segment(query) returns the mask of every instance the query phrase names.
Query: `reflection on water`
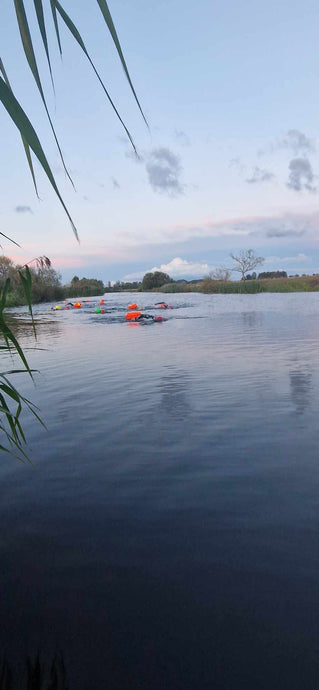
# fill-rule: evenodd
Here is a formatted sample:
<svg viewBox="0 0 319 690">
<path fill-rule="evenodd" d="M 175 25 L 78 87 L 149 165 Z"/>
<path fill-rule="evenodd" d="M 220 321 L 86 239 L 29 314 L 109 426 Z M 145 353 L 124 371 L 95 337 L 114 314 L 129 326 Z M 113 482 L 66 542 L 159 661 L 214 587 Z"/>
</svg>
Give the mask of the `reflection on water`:
<svg viewBox="0 0 319 690">
<path fill-rule="evenodd" d="M 53 319 L 35 318 L 34 320 L 35 332 L 32 324 L 31 318 L 27 317 L 25 313 L 19 313 L 13 314 L 9 312 L 7 319 L 8 324 L 15 336 L 24 348 L 33 347 L 37 347 L 38 342 L 41 341 L 45 342 L 46 344 L 61 337 L 63 333 L 63 323 Z"/>
<path fill-rule="evenodd" d="M 289 371 L 289 374 L 292 400 L 297 414 L 302 415 L 307 407 L 311 405 L 311 397 L 312 389 L 311 378 L 311 373 L 309 370 L 300 368 Z"/>
<path fill-rule="evenodd" d="M 21 382 L 25 395 L 39 405 L 48 432 L 26 420 L 26 430 L 37 471 L 3 456 L 1 461 L 0 546 L 1 582 L 0 641 L 12 665 L 41 649 L 48 659 L 58 650 L 63 650 L 70 690 L 105 688 L 113 690 L 269 690 L 275 688 L 315 690 L 318 684 L 319 597 L 317 528 L 319 505 L 319 476 L 317 430 L 319 391 L 318 359 L 319 313 L 318 294 L 292 295 L 172 295 L 166 323 L 130 329 L 124 321 L 127 294 L 106 296 L 112 314 L 96 315 L 93 309 L 48 313 L 42 304 L 36 310 L 38 338 L 35 351 L 31 326 L 18 325 L 20 340 L 29 347 L 29 364 L 40 371 L 35 388 L 30 380 Z M 141 293 L 135 299 L 150 311 L 161 296 Z"/>
<path fill-rule="evenodd" d="M 187 371 L 179 370 L 174 367 L 167 366 L 165 374 L 161 377 L 158 388 L 161 396 L 159 406 L 165 413 L 174 419 L 187 422 L 192 412 L 190 387 L 191 383 L 191 378 Z"/>
<path fill-rule="evenodd" d="M 263 313 L 261 312 L 257 312 L 254 311 L 250 312 L 243 312 L 242 315 L 243 326 L 249 329 L 255 329 L 261 327 L 264 317 Z"/>
</svg>

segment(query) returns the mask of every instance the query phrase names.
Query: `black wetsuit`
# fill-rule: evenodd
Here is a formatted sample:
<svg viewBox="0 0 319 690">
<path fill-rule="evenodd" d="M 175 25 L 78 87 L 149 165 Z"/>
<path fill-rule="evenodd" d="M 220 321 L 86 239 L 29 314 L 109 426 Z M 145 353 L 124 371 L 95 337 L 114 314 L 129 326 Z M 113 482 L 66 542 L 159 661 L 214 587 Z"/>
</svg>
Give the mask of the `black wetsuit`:
<svg viewBox="0 0 319 690">
<path fill-rule="evenodd" d="M 143 320 L 146 319 L 150 319 L 154 320 L 156 318 L 152 315 L 148 314 L 141 314 L 137 317 L 136 317 L 135 321 Z"/>
</svg>

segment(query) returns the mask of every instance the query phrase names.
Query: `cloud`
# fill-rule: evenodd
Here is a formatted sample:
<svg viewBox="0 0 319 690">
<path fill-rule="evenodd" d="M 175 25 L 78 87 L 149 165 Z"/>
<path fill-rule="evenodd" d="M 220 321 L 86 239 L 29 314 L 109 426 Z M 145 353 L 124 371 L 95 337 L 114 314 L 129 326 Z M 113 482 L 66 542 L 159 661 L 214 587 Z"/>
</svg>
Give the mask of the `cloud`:
<svg viewBox="0 0 319 690">
<path fill-rule="evenodd" d="M 229 162 L 229 166 L 230 168 L 234 168 L 238 173 L 242 174 L 244 171 L 246 166 L 242 163 L 242 161 L 240 157 L 233 157 Z"/>
<path fill-rule="evenodd" d="M 306 229 L 296 230 L 291 229 L 287 230 L 282 229 L 273 229 L 266 232 L 266 237 L 273 238 L 297 237 L 300 237 L 306 234 Z"/>
<path fill-rule="evenodd" d="M 275 178 L 275 175 L 269 171 L 262 169 L 258 167 L 255 167 L 253 173 L 251 177 L 246 179 L 246 182 L 250 184 L 255 183 L 261 183 L 269 181 Z"/>
<path fill-rule="evenodd" d="M 208 273 L 210 269 L 209 265 L 205 262 L 190 262 L 186 260 L 179 257 L 176 257 L 166 264 L 162 264 L 159 268 L 154 266 L 151 270 L 151 272 L 157 271 L 161 271 L 167 273 L 172 277 L 196 277 L 201 276 Z"/>
<path fill-rule="evenodd" d="M 277 139 L 265 146 L 265 148 L 258 151 L 258 155 L 262 156 L 262 155 L 275 153 L 276 151 L 286 149 L 292 151 L 294 156 L 307 155 L 315 152 L 316 148 L 315 141 L 304 134 L 304 133 L 297 129 L 290 129 L 285 137 L 281 139 Z"/>
<path fill-rule="evenodd" d="M 135 248 L 152 247 L 155 252 L 157 247 L 162 246 L 176 245 L 175 251 L 177 256 L 181 250 L 178 246 L 192 241 L 195 245 L 201 241 L 214 242 L 217 247 L 224 243 L 227 247 L 231 242 L 237 246 L 242 245 L 244 241 L 249 242 L 257 240 L 268 244 L 271 238 L 282 237 L 283 241 L 289 242 L 290 239 L 297 239 L 307 234 L 309 239 L 314 235 L 318 236 L 319 226 L 319 213 L 306 214 L 302 213 L 297 214 L 287 213 L 282 215 L 268 216 L 254 216 L 226 218 L 219 221 L 203 220 L 196 225 L 192 223 L 166 226 L 159 226 L 155 225 L 144 230 L 127 233 L 120 231 L 115 234 L 112 240 L 112 245 L 121 248 L 121 251 L 131 251 Z"/>
<path fill-rule="evenodd" d="M 183 187 L 180 182 L 179 177 L 181 173 L 181 168 L 179 158 L 167 148 L 163 147 L 161 148 L 153 149 L 149 155 L 146 164 L 146 169 L 150 184 L 154 191 L 161 193 L 167 193 L 169 196 L 174 197 L 183 194 Z"/>
<path fill-rule="evenodd" d="M 55 256 L 53 262 L 53 263 L 61 269 L 68 268 L 80 268 L 85 267 L 86 263 L 86 257 L 62 256 Z"/>
<path fill-rule="evenodd" d="M 136 154 L 132 149 L 126 151 L 125 156 L 138 164 L 142 164 L 145 168 L 150 185 L 155 192 L 164 193 L 171 197 L 175 197 L 184 193 L 184 185 L 181 184 L 180 177 L 182 170 L 179 157 L 172 152 L 168 147 L 159 147 L 151 150 Z M 178 135 L 185 134 L 178 131 Z"/>
<path fill-rule="evenodd" d="M 151 272 L 160 271 L 168 274 L 173 278 L 197 278 L 202 276 L 208 274 L 211 268 L 206 262 L 192 262 L 180 257 L 176 257 L 169 262 L 170 263 L 160 265 L 159 267 L 155 266 L 151 268 L 126 275 L 123 280 L 138 280 L 142 278 L 146 272 Z"/>
<path fill-rule="evenodd" d="M 127 282 L 140 281 L 148 270 L 141 270 L 126 275 L 121 279 L 122 281 Z"/>
<path fill-rule="evenodd" d="M 296 129 L 292 129 L 288 131 L 286 138 L 282 140 L 282 147 L 291 149 L 296 156 L 303 153 L 303 154 L 315 152 L 316 149 L 314 141 L 308 137 L 303 133 Z"/>
<path fill-rule="evenodd" d="M 308 258 L 306 254 L 302 253 L 299 253 L 295 256 L 285 256 L 287 257 L 271 256 L 265 258 L 265 263 L 278 264 L 282 264 L 298 262 L 307 262 Z"/>
<path fill-rule="evenodd" d="M 175 129 L 174 134 L 175 138 L 179 144 L 180 144 L 185 147 L 190 146 L 190 140 L 184 131 Z"/>
<path fill-rule="evenodd" d="M 287 187 L 296 191 L 306 190 L 313 193 L 317 191 L 313 184 L 314 179 L 314 175 L 311 164 L 307 158 L 295 158 L 290 161 L 289 166 L 289 179 L 288 177 Z"/>
<path fill-rule="evenodd" d="M 15 211 L 18 213 L 29 213 L 33 214 L 33 212 L 30 206 L 22 205 L 18 205 L 15 207 Z"/>
</svg>

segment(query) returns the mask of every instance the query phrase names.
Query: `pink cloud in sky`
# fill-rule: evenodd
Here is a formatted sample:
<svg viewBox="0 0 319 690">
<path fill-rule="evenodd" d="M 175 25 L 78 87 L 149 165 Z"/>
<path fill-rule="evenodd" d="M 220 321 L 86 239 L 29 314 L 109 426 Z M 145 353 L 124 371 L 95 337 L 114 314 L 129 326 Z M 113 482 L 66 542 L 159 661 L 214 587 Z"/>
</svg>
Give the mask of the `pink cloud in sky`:
<svg viewBox="0 0 319 690">
<path fill-rule="evenodd" d="M 25 264 L 33 258 L 32 256 L 25 254 L 17 254 L 10 252 L 5 252 L 5 256 L 6 256 L 12 260 L 15 264 L 19 265 L 23 265 Z"/>
<path fill-rule="evenodd" d="M 59 267 L 64 268 L 80 267 L 85 265 L 85 257 L 78 258 L 76 257 L 52 257 L 52 255 L 48 258 L 50 258 L 53 268 Z M 19 254 L 18 253 L 6 252 L 6 256 L 8 256 L 15 264 L 20 265 L 24 265 L 29 262 L 33 259 L 40 255 L 39 252 L 35 253 L 36 252 L 28 253 L 24 252 Z M 35 248 L 38 250 L 38 247 Z"/>
<path fill-rule="evenodd" d="M 50 258 L 52 262 L 53 267 L 57 267 L 57 271 L 61 268 L 78 268 L 86 265 L 85 257 L 77 257 L 69 256 L 71 257 L 62 256 L 64 257 L 55 256 L 51 256 Z"/>
</svg>

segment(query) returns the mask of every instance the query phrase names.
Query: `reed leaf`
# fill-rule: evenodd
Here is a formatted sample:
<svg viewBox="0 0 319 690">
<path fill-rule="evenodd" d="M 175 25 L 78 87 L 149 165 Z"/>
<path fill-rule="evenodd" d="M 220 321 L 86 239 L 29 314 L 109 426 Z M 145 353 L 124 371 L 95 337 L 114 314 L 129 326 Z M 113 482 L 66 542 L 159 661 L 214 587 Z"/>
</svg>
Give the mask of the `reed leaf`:
<svg viewBox="0 0 319 690">
<path fill-rule="evenodd" d="M 0 383 L 0 389 L 10 397 L 18 403 L 19 403 L 19 395 L 14 389 L 14 388 L 2 383 Z"/>
<path fill-rule="evenodd" d="M 1 393 L 0 396 L 0 401 L 9 425 L 11 430 L 12 436 L 14 439 L 15 443 L 19 445 L 20 444 L 20 440 L 15 428 L 14 417 L 9 408 L 3 395 Z"/>
<path fill-rule="evenodd" d="M 24 147 L 27 160 L 31 174 L 37 197 L 39 198 L 38 192 L 35 175 L 32 161 L 30 149 L 26 140 L 20 131 L 22 142 Z M 12 90 L 8 77 L 1 58 L 0 59 L 0 70 L 9 88 Z M 12 240 L 12 242 L 17 243 Z M 9 239 L 11 238 L 6 238 Z"/>
<path fill-rule="evenodd" d="M 35 325 L 32 308 L 32 279 L 30 270 L 27 264 L 25 270 L 26 275 L 24 275 L 22 270 L 19 270 L 19 274 L 22 285 L 27 302 L 28 307 L 32 322 L 33 329 L 35 338 L 36 338 L 36 330 Z"/>
<path fill-rule="evenodd" d="M 107 4 L 106 0 L 97 0 L 99 6 L 104 19 L 111 35 L 120 59 L 131 89 L 137 104 L 145 123 L 148 128 L 148 124 L 140 104 L 131 79 L 122 50 L 115 27 Z"/>
<path fill-rule="evenodd" d="M 85 54 L 91 65 L 106 95 L 111 106 L 116 114 L 124 129 L 129 139 L 136 154 L 137 154 L 136 148 L 134 142 L 130 133 L 119 113 L 103 82 L 87 50 L 83 40 L 78 30 L 73 22 L 69 16 L 65 11 L 61 5 L 58 0 L 53 0 L 55 4 L 56 8 L 67 27 Z"/>
<path fill-rule="evenodd" d="M 29 146 L 33 151 L 38 159 L 58 197 L 70 221 L 74 234 L 79 242 L 77 230 L 68 210 L 60 194 L 50 167 L 38 137 L 29 119 L 3 78 L 0 75 L 0 99 L 5 107 L 14 123 L 25 138 Z"/>
<path fill-rule="evenodd" d="M 43 421 L 39 416 L 36 411 L 38 407 L 28 399 L 20 394 L 10 381 L 8 380 L 7 376 L 13 372 L 7 372 L 0 374 L 1 377 L 8 385 L 11 388 L 16 392 L 19 397 L 20 402 L 26 405 L 30 411 L 37 419 L 43 427 L 43 428 L 48 429 Z M 25 370 L 20 370 L 13 373 L 25 373 Z M 33 373 L 38 370 L 31 370 Z"/>
<path fill-rule="evenodd" d="M 5 452 L 15 457 L 21 462 L 25 465 L 25 463 L 22 457 L 16 453 L 13 452 L 12 448 L 7 448 L 1 444 L 0 445 L 0 451 Z M 34 466 L 33 464 L 28 458 L 24 452 L 22 448 L 20 448 L 19 451 L 22 455 L 26 457 L 26 460 L 30 462 L 30 464 Z M 9 684 L 9 680 L 7 686 L 4 686 L 3 690 L 12 690 L 12 684 Z M 13 441 L 11 445 L 15 445 Z M 0 685 L 1 690 L 2 690 L 2 686 Z M 9 436 L 8 439 L 9 441 Z"/>
<path fill-rule="evenodd" d="M 25 55 L 30 68 L 36 83 L 43 102 L 50 125 L 61 159 L 65 172 L 74 188 L 74 184 L 66 166 L 56 133 L 54 128 L 46 102 L 38 69 L 32 42 L 32 40 L 25 10 L 23 0 L 14 0 L 15 7 L 18 24 L 22 43 Z"/>
<path fill-rule="evenodd" d="M 34 4 L 37 18 L 38 24 L 42 39 L 47 58 L 52 84 L 53 89 L 54 91 L 54 84 L 52 71 L 48 43 L 46 31 L 44 16 L 42 0 L 34 0 Z"/>
<path fill-rule="evenodd" d="M 1 292 L 0 299 L 0 332 L 2 332 L 4 340 L 8 350 L 12 349 L 11 348 L 11 344 L 13 345 L 17 352 L 26 369 L 33 380 L 32 370 L 30 369 L 23 351 L 14 335 L 6 322 L 4 318 L 3 312 L 5 307 L 7 294 L 10 282 L 8 277 Z"/>
<path fill-rule="evenodd" d="M 20 247 L 22 246 L 11 238 L 9 237 L 4 233 L 0 231 L 0 235 L 1 235 L 14 244 L 19 247 Z"/>
<path fill-rule="evenodd" d="M 20 419 L 23 406 L 25 406 L 29 411 L 45 429 L 47 428 L 35 410 L 36 406 L 18 392 L 16 388 L 12 385 L 7 376 L 10 372 L 0 373 L 0 379 L 3 379 L 0 383 L 0 412 L 4 415 L 8 425 L 8 429 L 0 421 L 0 429 L 5 435 L 10 447 L 15 447 L 27 462 L 31 462 L 29 457 L 23 449 L 21 444 L 26 444 L 26 437 Z M 10 401 L 15 404 L 15 411 L 11 410 L 8 403 Z M 1 444 L 0 449 L 12 453 L 12 449 L 10 450 Z M 16 373 L 26 373 L 26 370 L 16 370 Z M 21 460 L 21 456 L 13 454 Z"/>
<path fill-rule="evenodd" d="M 0 449 L 3 451 L 7 452 L 17 458 L 20 462 L 24 463 L 25 462 L 23 458 L 36 469 L 35 465 L 32 462 L 25 452 L 22 447 L 18 447 L 18 453 L 14 452 L 13 448 L 18 446 L 17 445 L 14 440 L 10 435 L 5 432 L 7 436 L 7 438 L 9 442 L 12 447 L 8 448 L 2 445 L 0 445 Z M 9 690 L 11 690 L 10 686 L 9 685 Z M 20 456 L 22 455 L 23 457 Z"/>
<path fill-rule="evenodd" d="M 51 9 L 53 20 L 54 25 L 60 54 L 62 58 L 62 49 L 58 24 L 57 14 L 55 5 L 54 0 L 50 0 Z"/>
</svg>

